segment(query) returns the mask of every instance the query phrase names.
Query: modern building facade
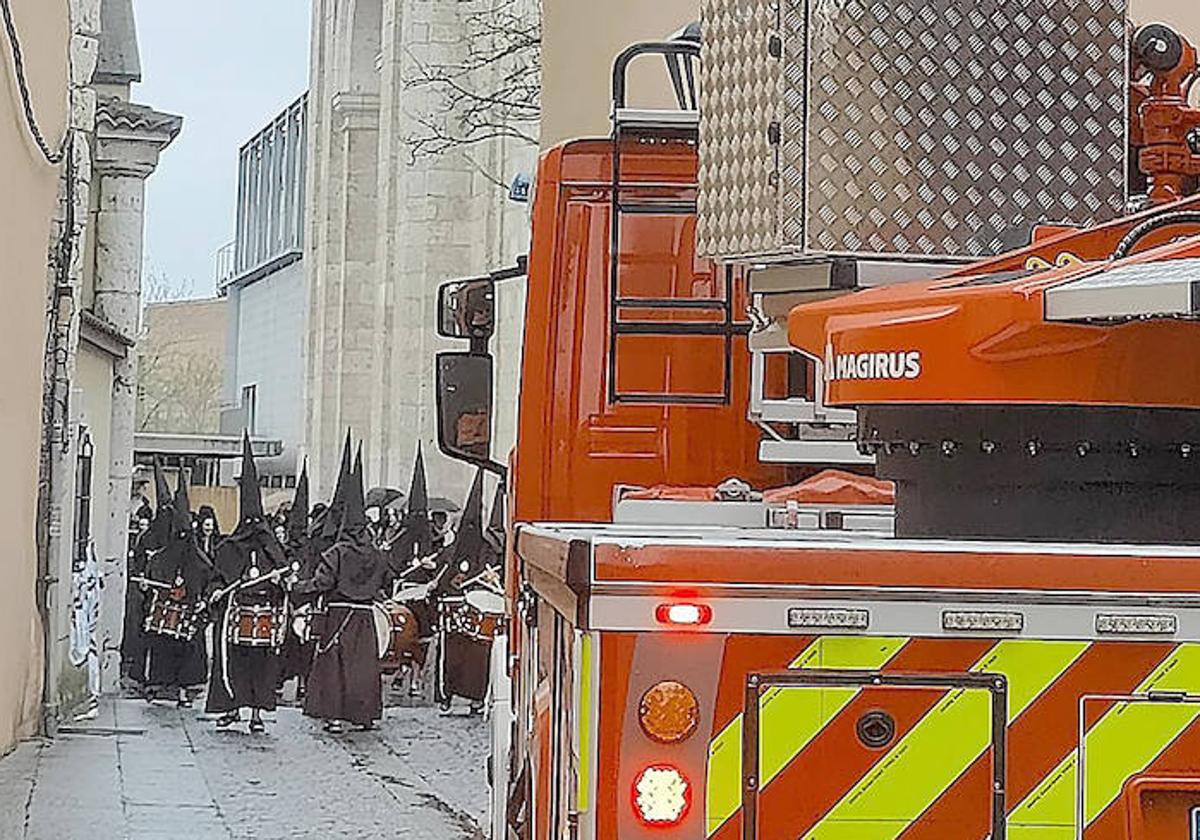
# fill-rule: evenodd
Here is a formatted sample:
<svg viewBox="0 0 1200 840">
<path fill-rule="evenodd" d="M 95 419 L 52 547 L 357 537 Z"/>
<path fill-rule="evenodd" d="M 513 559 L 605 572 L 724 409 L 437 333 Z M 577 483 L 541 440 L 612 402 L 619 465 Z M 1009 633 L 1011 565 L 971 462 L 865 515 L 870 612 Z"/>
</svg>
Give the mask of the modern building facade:
<svg viewBox="0 0 1200 840">
<path fill-rule="evenodd" d="M 304 376 L 303 353 L 307 305 L 303 256 L 306 176 L 307 98 L 304 94 L 289 106 L 240 149 L 236 233 L 230 258 L 223 265 L 224 276 L 218 278 L 226 309 L 225 373 L 221 432 L 238 435 L 247 428 L 252 436 L 281 440 L 282 451 L 259 462 L 260 477 L 268 488 L 293 488 L 299 465 L 304 415 Z"/>
</svg>

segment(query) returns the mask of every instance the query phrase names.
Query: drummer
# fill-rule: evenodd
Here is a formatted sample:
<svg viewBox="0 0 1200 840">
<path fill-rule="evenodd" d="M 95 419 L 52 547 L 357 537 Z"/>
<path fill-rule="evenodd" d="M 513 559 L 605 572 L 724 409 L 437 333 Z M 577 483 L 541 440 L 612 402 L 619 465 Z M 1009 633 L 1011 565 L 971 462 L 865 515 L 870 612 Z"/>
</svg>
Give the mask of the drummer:
<svg viewBox="0 0 1200 840">
<path fill-rule="evenodd" d="M 304 701 L 304 714 L 323 720 L 326 731 L 341 732 L 346 722 L 364 731 L 373 729 L 383 714 L 380 657 L 374 620 L 373 602 L 386 582 L 389 570 L 384 556 L 372 543 L 365 514 L 360 448 L 353 473 L 347 482 L 340 533 L 334 545 L 321 555 L 312 579 L 296 585 L 297 594 L 324 593 L 327 601 L 322 634 L 316 646 Z"/>
<path fill-rule="evenodd" d="M 461 599 L 492 576 L 486 573 L 489 565 L 495 558 L 495 553 L 484 537 L 482 515 L 483 476 L 480 470 L 476 476 L 463 512 L 458 531 L 450 545 L 443 550 L 439 559 L 444 571 L 435 589 L 443 599 L 443 607 L 446 611 L 453 601 Z M 441 638 L 441 658 L 436 696 L 443 713 L 449 713 L 455 696 L 469 701 L 469 710 L 472 715 L 482 713 L 488 689 L 491 639 L 474 638 L 443 622 Z"/>
<path fill-rule="evenodd" d="M 272 634 L 278 631 L 281 644 L 286 600 L 281 580 L 293 570 L 264 517 L 260 488 L 248 436 L 243 439 L 242 473 L 239 479 L 240 520 L 234 531 L 218 546 L 215 559 L 216 576 L 211 601 L 214 616 L 213 661 L 206 706 L 207 713 L 218 714 L 217 729 L 224 729 L 239 721 L 241 707 L 251 708 L 250 732 L 257 733 L 266 731 L 261 712 L 275 710 L 279 668 L 279 650 L 276 644 L 261 644 L 254 636 L 243 638 L 238 631 L 240 614 L 249 611 L 264 611 L 269 615 Z"/>
<path fill-rule="evenodd" d="M 207 672 L 207 660 L 204 649 L 201 622 L 204 597 L 212 575 L 212 568 L 197 547 L 192 529 L 186 482 L 181 473 L 174 503 L 171 532 L 166 546 L 150 560 L 146 578 L 149 585 L 153 586 L 155 599 L 163 603 L 170 602 L 179 609 L 180 620 L 170 633 L 158 631 L 151 620 L 149 673 L 150 685 L 176 699 L 179 707 L 186 708 L 192 705 L 187 689 L 204 684 Z"/>
</svg>

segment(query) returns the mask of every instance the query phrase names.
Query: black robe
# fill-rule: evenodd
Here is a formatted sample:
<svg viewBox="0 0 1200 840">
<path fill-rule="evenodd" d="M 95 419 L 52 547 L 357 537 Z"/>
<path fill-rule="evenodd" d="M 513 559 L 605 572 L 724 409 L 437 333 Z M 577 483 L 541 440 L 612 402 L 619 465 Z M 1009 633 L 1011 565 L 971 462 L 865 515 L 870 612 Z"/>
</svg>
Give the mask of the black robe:
<svg viewBox="0 0 1200 840">
<path fill-rule="evenodd" d="M 215 594 L 237 584 L 249 584 L 220 597 L 212 606 L 213 626 L 213 653 L 206 707 L 208 713 L 224 714 L 244 707 L 273 710 L 276 704 L 276 691 L 279 681 L 279 651 L 273 647 L 254 647 L 228 643 L 228 628 L 238 606 L 273 606 L 282 609 L 286 600 L 284 589 L 277 580 L 254 584 L 250 568 L 255 564 L 261 578 L 274 571 L 288 566 L 286 557 L 274 536 L 260 522 L 257 526 L 241 527 L 218 546 L 214 563 L 216 574 L 211 589 Z"/>
<path fill-rule="evenodd" d="M 289 616 L 287 631 L 280 653 L 280 672 L 279 679 L 281 684 L 293 678 L 307 679 L 315 653 L 316 641 L 310 637 L 309 642 L 302 641 L 295 632 Z M 290 542 L 285 548 L 289 560 L 298 568 L 296 574 L 298 580 L 303 581 L 310 580 L 315 573 L 316 563 L 312 555 L 311 545 L 307 540 Z M 293 609 L 310 604 L 315 610 L 319 605 L 321 596 L 312 593 L 294 592 L 291 599 Z"/>
<path fill-rule="evenodd" d="M 455 695 L 480 704 L 486 699 L 489 683 L 492 642 L 479 640 L 453 632 L 443 623 L 442 628 L 436 696 L 439 703 L 447 706 Z M 441 577 L 436 588 L 442 596 L 465 596 L 466 592 L 462 585 L 480 574 L 487 565 L 496 565 L 500 560 L 494 545 L 479 534 L 464 529 L 461 537 L 441 552 L 438 562 Z"/>
<path fill-rule="evenodd" d="M 130 578 L 146 576 L 151 539 L 148 532 L 138 536 L 129 550 L 127 561 L 127 584 L 124 609 L 123 632 L 121 646 L 121 671 L 124 676 L 140 684 L 147 682 L 148 646 L 144 625 L 148 607 L 148 596 L 140 583 L 135 582 Z"/>
<path fill-rule="evenodd" d="M 208 660 L 203 622 L 189 641 L 149 632 L 149 684 L 161 688 L 174 689 L 204 685 L 207 676 Z M 175 586 L 168 595 L 173 599 L 192 606 L 197 616 L 203 612 L 203 603 L 213 576 L 213 569 L 189 536 L 176 540 L 151 558 L 147 575 L 150 579 Z M 156 590 L 160 598 L 168 596 L 167 590 Z"/>
<path fill-rule="evenodd" d="M 298 593 L 323 593 L 326 599 L 326 614 L 310 671 L 304 705 L 304 714 L 320 719 L 344 721 L 365 726 L 381 719 L 383 714 L 381 672 L 372 604 L 389 577 L 386 560 L 364 534 L 361 539 L 339 542 L 323 554 L 312 578 L 296 587 Z"/>
</svg>

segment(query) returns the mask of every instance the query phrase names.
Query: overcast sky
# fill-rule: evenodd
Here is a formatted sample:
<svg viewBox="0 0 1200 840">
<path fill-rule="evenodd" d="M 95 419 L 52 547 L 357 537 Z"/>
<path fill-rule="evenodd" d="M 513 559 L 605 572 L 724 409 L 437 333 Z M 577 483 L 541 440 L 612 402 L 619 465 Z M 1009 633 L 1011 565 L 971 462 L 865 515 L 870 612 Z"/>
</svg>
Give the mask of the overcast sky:
<svg viewBox="0 0 1200 840">
<path fill-rule="evenodd" d="M 234 238 L 237 149 L 307 88 L 310 0 L 205 0 L 196 4 L 173 0 L 134 0 L 142 61 L 143 83 L 134 87 L 133 100 L 185 117 L 181 135 L 163 155 L 158 169 L 148 182 L 146 218 L 146 264 L 149 271 L 166 275 L 172 286 L 189 285 L 196 296 L 213 294 L 215 251 Z"/>
</svg>

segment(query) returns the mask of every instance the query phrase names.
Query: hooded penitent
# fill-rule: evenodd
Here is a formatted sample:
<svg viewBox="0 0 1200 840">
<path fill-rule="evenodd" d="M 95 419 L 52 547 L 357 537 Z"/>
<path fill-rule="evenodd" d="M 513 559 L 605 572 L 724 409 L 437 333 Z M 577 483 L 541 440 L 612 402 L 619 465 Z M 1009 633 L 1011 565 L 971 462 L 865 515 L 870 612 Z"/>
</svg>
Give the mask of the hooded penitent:
<svg viewBox="0 0 1200 840">
<path fill-rule="evenodd" d="M 328 636 L 323 635 L 314 652 L 307 682 L 304 709 L 306 715 L 330 721 L 347 721 L 360 725 L 368 725 L 382 717 L 380 666 L 376 632 L 369 604 L 378 597 L 385 584 L 388 570 L 382 554 L 369 539 L 365 509 L 361 448 L 354 469 L 345 484 L 342 526 L 338 542 L 322 554 L 313 578 L 299 583 L 295 590 L 298 595 L 324 595 L 327 600 L 325 618 Z"/>
<path fill-rule="evenodd" d="M 185 601 L 192 602 L 200 600 L 211 576 L 211 567 L 197 547 L 191 525 L 191 516 L 186 483 L 181 474 L 171 511 L 170 530 L 166 546 L 153 557 L 149 565 L 150 577 L 163 583 L 176 584 L 186 591 Z"/>
<path fill-rule="evenodd" d="M 243 645 L 229 642 L 230 617 L 235 606 L 261 607 L 269 605 L 279 608 L 286 599 L 277 578 L 267 579 L 272 572 L 291 567 L 287 557 L 265 518 L 258 479 L 249 438 L 246 434 L 243 439 L 242 471 L 239 480 L 239 522 L 235 530 L 218 548 L 215 561 L 221 595 L 214 605 L 215 616 L 213 665 L 206 702 L 207 712 L 226 715 L 244 706 L 269 710 L 275 707 L 279 670 L 278 655 L 273 647 Z"/>
</svg>

